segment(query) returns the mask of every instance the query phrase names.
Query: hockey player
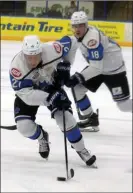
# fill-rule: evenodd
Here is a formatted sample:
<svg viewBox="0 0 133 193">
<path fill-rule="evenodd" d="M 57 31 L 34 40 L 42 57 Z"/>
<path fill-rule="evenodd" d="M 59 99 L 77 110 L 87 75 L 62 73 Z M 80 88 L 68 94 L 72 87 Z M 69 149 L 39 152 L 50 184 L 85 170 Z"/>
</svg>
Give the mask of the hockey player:
<svg viewBox="0 0 133 193">
<path fill-rule="evenodd" d="M 72 94 L 75 100 L 77 101 L 74 102 L 78 103 L 75 105 L 78 106 L 82 112 L 82 116 L 81 113 L 79 118 L 83 119 L 81 120 L 83 121 L 78 122 L 79 128 L 80 126 L 80 131 L 95 132 L 99 131 L 99 126 L 98 109 L 96 114 L 95 111 L 94 113 L 92 106 L 91 107 L 91 102 L 89 98 L 86 94 L 81 93 L 87 90 L 81 85 L 79 85 L 80 89 L 81 89 L 80 92 L 78 92 L 75 99 L 75 94 L 72 88 Z M 75 56 L 75 52 L 77 51 L 78 47 L 77 39 L 73 36 L 67 37 L 69 36 L 65 36 L 59 40 L 58 40 L 63 46 L 65 51 L 66 49 L 67 53 L 73 44 L 72 48 L 73 52 L 72 51 L 68 54 L 70 55 L 71 53 L 71 59 L 72 57 L 74 62 Z M 70 77 L 70 73 L 67 79 L 68 80 Z M 67 85 L 67 81 L 65 83 L 66 87 Z"/>
<path fill-rule="evenodd" d="M 85 147 L 83 137 L 80 132 L 79 128 L 72 114 L 71 103 L 65 92 L 62 87 L 64 85 L 70 70 L 70 62 L 72 62 L 73 56 L 71 59 L 71 52 L 74 52 L 72 44 L 71 49 L 69 55 L 67 51 L 65 51 L 63 46 L 58 42 L 51 43 L 46 43 L 42 44 L 37 36 L 25 36 L 22 47 L 22 51 L 17 54 L 13 59 L 11 63 L 10 72 L 10 78 L 12 87 L 16 94 L 14 105 L 14 109 L 15 119 L 18 131 L 25 137 L 34 140 L 38 140 L 39 144 L 39 150 L 40 156 L 46 159 L 49 155 L 50 150 L 49 143 L 49 136 L 47 132 L 42 128 L 42 126 L 35 123 L 36 116 L 39 106 L 46 106 L 51 112 L 52 118 L 55 118 L 57 124 L 63 132 L 63 118 L 62 111 L 65 110 L 66 125 L 66 129 L 67 133 L 66 136 L 68 140 L 84 162 L 88 165 L 92 165 L 96 159 L 95 155 L 91 156 Z M 67 61 L 62 62 L 62 57 L 66 57 Z"/>
<path fill-rule="evenodd" d="M 120 110 L 124 112 L 132 112 L 132 99 L 130 99 L 130 94 L 126 71 L 121 49 L 119 45 L 96 28 L 92 26 L 88 25 L 88 19 L 86 13 L 82 11 L 78 12 L 74 12 L 71 18 L 71 23 L 74 35 L 76 38 L 78 43 L 78 47 L 80 48 L 82 54 L 86 61 L 87 65 L 80 73 L 77 72 L 73 75 L 71 77 L 67 84 L 68 87 L 73 87 L 76 96 L 78 108 L 82 111 L 83 114 L 89 117 L 90 113 L 89 108 L 90 103 L 88 99 L 86 94 L 89 89 L 91 91 L 95 93 L 102 83 L 103 83 L 107 86 L 112 95 L 113 99 Z M 87 125 L 89 118 L 80 123 L 83 125 Z M 73 40 L 73 36 L 71 39 Z"/>
</svg>

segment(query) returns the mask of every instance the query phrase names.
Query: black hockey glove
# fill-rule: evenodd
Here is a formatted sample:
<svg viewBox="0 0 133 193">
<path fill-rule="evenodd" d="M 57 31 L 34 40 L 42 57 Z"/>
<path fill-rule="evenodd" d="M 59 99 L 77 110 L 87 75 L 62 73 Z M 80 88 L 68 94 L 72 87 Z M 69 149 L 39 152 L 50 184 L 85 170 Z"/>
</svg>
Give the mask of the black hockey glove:
<svg viewBox="0 0 133 193">
<path fill-rule="evenodd" d="M 70 65 L 71 66 L 70 62 L 64 61 L 65 62 L 61 62 L 57 65 L 57 69 L 54 75 L 54 78 L 56 87 L 60 87 L 65 85 L 69 79 L 70 77 L 70 67 L 71 69 Z"/>
<path fill-rule="evenodd" d="M 65 94 L 66 93 L 64 93 L 61 91 L 58 91 L 54 92 L 48 96 L 47 100 L 52 107 L 53 108 L 57 108 L 59 110 L 64 110 L 62 109 L 66 110 L 70 107 L 71 103 L 71 102 Z"/>
<path fill-rule="evenodd" d="M 81 74 L 77 72 L 73 75 L 72 75 L 66 84 L 67 87 L 73 87 L 77 85 L 78 84 L 82 84 L 86 81 L 85 80 L 82 74 Z"/>
</svg>

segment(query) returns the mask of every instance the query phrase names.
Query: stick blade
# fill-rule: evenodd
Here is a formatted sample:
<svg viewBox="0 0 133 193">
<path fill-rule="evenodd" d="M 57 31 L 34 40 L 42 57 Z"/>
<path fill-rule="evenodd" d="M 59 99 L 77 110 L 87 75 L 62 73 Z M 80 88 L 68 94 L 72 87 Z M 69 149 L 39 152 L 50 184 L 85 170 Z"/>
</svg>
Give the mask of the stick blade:
<svg viewBox="0 0 133 193">
<path fill-rule="evenodd" d="M 70 176 L 71 174 L 70 178 L 73 178 L 74 176 L 74 171 L 71 167 L 70 172 Z"/>
<path fill-rule="evenodd" d="M 16 125 L 11 125 L 13 126 L 0 126 L 1 129 L 12 130 L 16 130 L 17 129 Z"/>
</svg>

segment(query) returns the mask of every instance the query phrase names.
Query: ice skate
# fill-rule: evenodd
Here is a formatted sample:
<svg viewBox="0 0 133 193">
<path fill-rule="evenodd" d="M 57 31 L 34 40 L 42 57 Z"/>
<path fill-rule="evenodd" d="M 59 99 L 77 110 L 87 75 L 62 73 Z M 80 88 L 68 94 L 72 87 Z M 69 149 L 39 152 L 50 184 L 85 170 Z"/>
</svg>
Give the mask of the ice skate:
<svg viewBox="0 0 133 193">
<path fill-rule="evenodd" d="M 48 158 L 50 150 L 49 143 L 49 136 L 47 132 L 42 129 L 43 135 L 42 139 L 39 140 L 39 152 L 40 156 L 46 159 Z"/>
<path fill-rule="evenodd" d="M 99 126 L 98 128 L 99 124 L 99 118 L 98 114 L 99 116 L 98 111 L 97 109 L 97 113 L 93 113 L 92 115 L 87 117 L 83 120 L 82 119 L 79 123 L 78 121 L 78 125 L 79 127 L 81 132 L 98 132 L 99 130 Z"/>
<path fill-rule="evenodd" d="M 96 156 L 95 155 L 91 155 L 89 151 L 88 153 L 88 151 L 85 147 L 82 151 L 76 153 L 78 153 L 78 154 L 81 158 L 86 164 L 88 166 L 92 168 L 97 168 L 96 163 Z"/>
</svg>

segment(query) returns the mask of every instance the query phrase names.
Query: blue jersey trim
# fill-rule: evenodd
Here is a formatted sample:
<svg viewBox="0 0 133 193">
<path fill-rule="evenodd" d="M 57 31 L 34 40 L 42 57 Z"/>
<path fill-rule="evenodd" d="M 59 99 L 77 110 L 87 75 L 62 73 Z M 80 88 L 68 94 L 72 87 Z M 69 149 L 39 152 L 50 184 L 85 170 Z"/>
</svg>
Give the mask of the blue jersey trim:
<svg viewBox="0 0 133 193">
<path fill-rule="evenodd" d="M 93 49 L 89 49 L 88 47 L 88 59 L 87 57 L 88 60 L 99 61 L 103 59 L 103 53 L 104 49 L 102 44 L 100 43 L 98 47 Z"/>
<path fill-rule="evenodd" d="M 63 57 L 67 55 L 69 52 L 71 48 L 71 42 L 72 44 L 71 39 L 69 36 L 65 36 L 63 37 L 58 41 L 63 45 L 63 56 L 62 54 Z"/>
<path fill-rule="evenodd" d="M 32 80 L 28 79 L 20 80 L 15 79 L 10 73 L 10 79 L 12 87 L 15 91 L 25 88 L 34 86 L 33 85 L 33 84 Z"/>
</svg>

